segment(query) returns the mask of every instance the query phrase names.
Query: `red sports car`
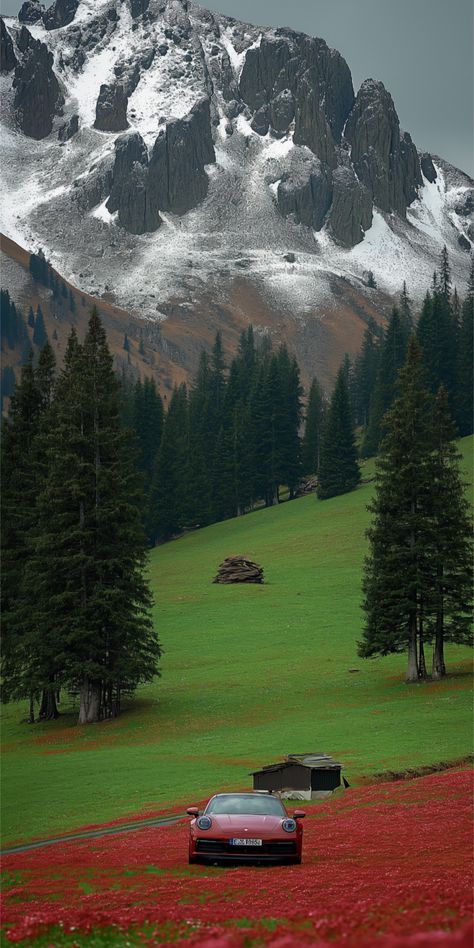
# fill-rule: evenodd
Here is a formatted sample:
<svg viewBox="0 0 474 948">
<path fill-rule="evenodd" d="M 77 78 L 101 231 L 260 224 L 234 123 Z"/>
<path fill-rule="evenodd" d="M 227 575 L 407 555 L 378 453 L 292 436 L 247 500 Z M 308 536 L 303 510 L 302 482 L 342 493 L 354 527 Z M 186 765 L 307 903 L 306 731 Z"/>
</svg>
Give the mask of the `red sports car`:
<svg viewBox="0 0 474 948">
<path fill-rule="evenodd" d="M 200 816 L 197 806 L 188 808 L 186 813 L 193 818 L 190 824 L 189 851 L 189 862 L 266 862 L 301 863 L 302 853 L 303 829 L 299 821 L 305 816 L 304 810 L 296 810 L 290 817 L 279 798 L 268 793 L 250 792 L 217 794 L 211 798 Z"/>
</svg>

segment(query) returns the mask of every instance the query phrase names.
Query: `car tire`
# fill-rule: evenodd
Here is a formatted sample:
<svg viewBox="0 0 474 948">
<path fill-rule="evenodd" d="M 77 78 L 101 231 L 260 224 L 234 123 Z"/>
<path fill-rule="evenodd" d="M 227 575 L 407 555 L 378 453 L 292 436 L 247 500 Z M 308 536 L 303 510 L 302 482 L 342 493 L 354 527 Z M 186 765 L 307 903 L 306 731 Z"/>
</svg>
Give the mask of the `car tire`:
<svg viewBox="0 0 474 948">
<path fill-rule="evenodd" d="M 297 856 L 292 860 L 292 864 L 296 865 L 300 865 L 302 862 L 302 856 Z"/>
<path fill-rule="evenodd" d="M 188 858 L 188 863 L 191 864 L 195 864 L 198 862 L 198 858 L 194 855 L 189 855 Z"/>
</svg>

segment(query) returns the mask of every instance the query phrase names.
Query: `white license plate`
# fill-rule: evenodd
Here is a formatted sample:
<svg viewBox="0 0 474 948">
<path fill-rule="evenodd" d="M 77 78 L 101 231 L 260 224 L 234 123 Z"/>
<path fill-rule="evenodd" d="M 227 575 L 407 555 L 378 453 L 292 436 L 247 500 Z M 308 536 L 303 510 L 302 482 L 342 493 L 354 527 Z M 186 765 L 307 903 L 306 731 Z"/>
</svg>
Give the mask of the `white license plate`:
<svg viewBox="0 0 474 948">
<path fill-rule="evenodd" d="M 248 846 L 262 846 L 262 839 L 242 838 L 233 838 L 229 840 L 231 845 Z"/>
</svg>

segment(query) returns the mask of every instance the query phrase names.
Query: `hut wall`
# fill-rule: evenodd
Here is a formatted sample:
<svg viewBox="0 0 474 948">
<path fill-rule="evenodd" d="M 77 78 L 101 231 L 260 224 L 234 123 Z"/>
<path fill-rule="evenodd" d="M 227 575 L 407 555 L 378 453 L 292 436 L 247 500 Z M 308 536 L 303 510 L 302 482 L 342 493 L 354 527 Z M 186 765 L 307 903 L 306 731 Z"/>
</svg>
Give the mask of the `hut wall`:
<svg viewBox="0 0 474 948">
<path fill-rule="evenodd" d="M 339 768 L 326 769 L 322 768 L 315 768 L 310 771 L 311 775 L 311 787 L 312 791 L 332 791 L 341 785 L 341 773 Z"/>
<path fill-rule="evenodd" d="M 259 790 L 267 790 L 282 791 L 286 789 L 290 790 L 311 792 L 311 771 L 307 768 L 302 766 L 290 764 L 277 771 L 264 771 L 253 774 L 254 785 L 254 789 Z"/>
</svg>

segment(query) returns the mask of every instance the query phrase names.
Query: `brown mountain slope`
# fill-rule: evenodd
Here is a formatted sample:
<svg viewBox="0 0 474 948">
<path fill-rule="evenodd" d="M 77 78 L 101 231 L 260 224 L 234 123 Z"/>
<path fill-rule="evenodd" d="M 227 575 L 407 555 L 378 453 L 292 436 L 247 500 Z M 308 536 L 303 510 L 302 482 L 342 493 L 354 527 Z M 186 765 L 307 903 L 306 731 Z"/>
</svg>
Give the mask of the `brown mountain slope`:
<svg viewBox="0 0 474 948">
<path fill-rule="evenodd" d="M 104 323 L 117 369 L 125 368 L 136 377 L 153 376 L 165 397 L 177 383 L 190 381 L 196 370 L 200 349 L 211 349 L 217 331 L 221 331 L 228 358 L 236 351 L 240 332 L 252 323 L 258 335 L 270 335 L 275 346 L 285 342 L 298 358 L 306 388 L 315 374 L 328 391 L 346 351 L 351 357 L 357 353 L 369 318 L 384 322 L 391 304 L 390 299 L 376 290 L 360 292 L 341 277 L 334 277 L 332 288 L 334 302 L 326 307 L 316 306 L 303 316 L 283 311 L 271 305 L 254 284 L 241 275 L 222 287 L 222 296 L 218 300 L 215 289 L 205 290 L 191 301 L 176 298 L 160 306 L 162 321 L 153 321 L 120 308 L 104 297 L 97 299 L 83 292 L 57 274 L 74 296 L 75 312 L 71 312 L 68 304 L 54 299 L 51 291 L 34 280 L 29 272 L 29 252 L 10 239 L 2 235 L 2 285 L 26 315 L 30 306 L 41 305 L 48 334 L 61 364 L 71 325 L 75 325 L 81 338 L 84 334 L 91 307 L 96 304 Z M 7 350 L 3 355 L 3 365 L 19 366 L 21 352 Z M 125 333 L 129 341 L 129 353 L 124 350 Z"/>
</svg>

